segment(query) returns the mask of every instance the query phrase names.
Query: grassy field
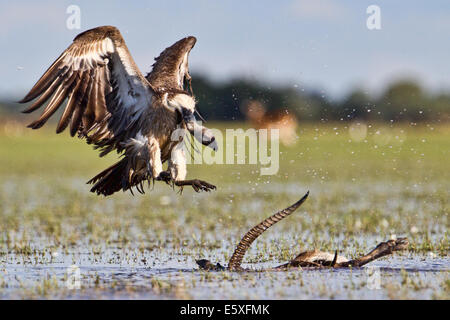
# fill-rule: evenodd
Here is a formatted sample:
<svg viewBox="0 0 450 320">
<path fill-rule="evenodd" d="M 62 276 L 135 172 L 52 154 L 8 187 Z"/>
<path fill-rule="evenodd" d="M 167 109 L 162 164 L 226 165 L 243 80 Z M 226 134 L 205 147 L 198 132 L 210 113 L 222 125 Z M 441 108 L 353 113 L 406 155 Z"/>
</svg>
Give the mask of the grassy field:
<svg viewBox="0 0 450 320">
<path fill-rule="evenodd" d="M 347 124 L 302 124 L 295 146 L 280 146 L 280 168 L 277 175 L 260 177 L 258 165 L 189 165 L 188 177 L 201 178 L 218 186 L 213 193 L 197 194 L 186 188 L 181 196 L 164 184 L 158 183 L 144 195 L 121 193 L 105 198 L 91 194 L 85 182 L 117 159 L 116 154 L 100 159 L 92 148 L 79 140 L 69 138 L 68 133 L 54 135 L 54 127 L 33 131 L 14 123 L 4 123 L 0 128 L 0 297 L 39 298 L 57 297 L 78 298 L 259 298 L 450 298 L 449 220 L 450 172 L 450 127 L 446 125 L 370 124 L 365 135 Z M 340 250 L 342 254 L 351 257 L 365 252 L 393 235 L 409 237 L 411 245 L 408 251 L 373 263 L 382 275 L 379 291 L 368 288 L 366 270 L 267 273 L 207 273 L 196 270 L 195 259 L 201 257 L 226 264 L 236 243 L 248 229 L 274 212 L 292 204 L 308 190 L 312 193 L 300 210 L 258 239 L 244 259 L 245 265 L 256 269 L 284 262 L 305 249 Z M 70 265 L 79 266 L 82 288 L 72 291 L 65 283 Z M 207 123 L 210 127 L 225 128 L 226 124 Z"/>
</svg>

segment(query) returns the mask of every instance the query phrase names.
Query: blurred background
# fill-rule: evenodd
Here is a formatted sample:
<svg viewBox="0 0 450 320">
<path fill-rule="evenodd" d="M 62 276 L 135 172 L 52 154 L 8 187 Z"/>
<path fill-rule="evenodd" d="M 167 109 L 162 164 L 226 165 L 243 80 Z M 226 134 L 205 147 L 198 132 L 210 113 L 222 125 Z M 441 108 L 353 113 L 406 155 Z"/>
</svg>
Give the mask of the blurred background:
<svg viewBox="0 0 450 320">
<path fill-rule="evenodd" d="M 153 60 L 162 50 L 184 36 L 195 35 L 198 41 L 190 56 L 190 67 L 199 108 L 208 120 L 228 121 L 248 119 L 259 126 L 278 121 L 347 121 L 357 119 L 365 120 L 418 122 L 425 121 L 448 121 L 450 112 L 450 65 L 447 61 L 450 50 L 450 10 L 450 3 L 444 0 L 427 3 L 420 1 L 396 2 L 379 0 L 376 4 L 380 9 L 380 29 L 369 30 L 366 23 L 371 14 L 365 11 L 373 1 L 292 0 L 275 2 L 243 1 L 134 1 L 130 3 L 115 1 L 42 1 L 0 2 L 0 40 L 3 45 L 0 62 L 0 118 L 21 118 L 19 106 L 13 103 L 23 96 L 77 34 L 87 29 L 102 25 L 114 25 L 120 29 L 135 60 L 144 74 L 150 71 Z M 77 5 L 80 10 L 79 29 L 67 27 L 67 22 L 73 12 L 66 12 L 71 5 Z"/>
</svg>

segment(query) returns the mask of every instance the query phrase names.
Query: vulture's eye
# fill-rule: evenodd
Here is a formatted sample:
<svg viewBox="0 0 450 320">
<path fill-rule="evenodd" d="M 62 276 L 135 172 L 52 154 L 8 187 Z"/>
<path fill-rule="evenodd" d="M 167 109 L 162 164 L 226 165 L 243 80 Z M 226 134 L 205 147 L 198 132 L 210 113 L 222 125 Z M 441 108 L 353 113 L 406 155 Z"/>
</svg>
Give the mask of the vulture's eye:
<svg viewBox="0 0 450 320">
<path fill-rule="evenodd" d="M 178 110 L 176 110 L 176 118 L 177 116 L 176 120 L 177 124 L 181 124 L 183 120 L 183 117 L 180 111 Z"/>
</svg>

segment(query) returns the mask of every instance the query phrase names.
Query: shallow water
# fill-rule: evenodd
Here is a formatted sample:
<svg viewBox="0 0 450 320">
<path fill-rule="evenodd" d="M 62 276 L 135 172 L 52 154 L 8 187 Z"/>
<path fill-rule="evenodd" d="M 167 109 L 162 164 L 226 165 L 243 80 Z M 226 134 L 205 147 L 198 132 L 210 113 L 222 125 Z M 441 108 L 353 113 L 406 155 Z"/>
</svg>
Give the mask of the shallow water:
<svg viewBox="0 0 450 320">
<path fill-rule="evenodd" d="M 316 196 L 308 200 L 307 205 L 259 238 L 249 250 L 244 260 L 251 272 L 207 272 L 198 270 L 195 258 L 206 258 L 225 265 L 237 241 L 247 229 L 275 211 L 274 207 L 278 206 L 265 197 L 266 192 L 282 198 L 283 208 L 305 187 L 300 184 L 274 185 L 262 188 L 263 194 L 256 193 L 250 200 L 237 199 L 239 185 L 222 192 L 222 196 L 189 194 L 181 196 L 169 195 L 161 188 L 152 191 L 151 202 L 145 196 L 132 198 L 126 195 L 101 201 L 86 194 L 76 194 L 80 204 L 73 210 L 71 192 L 77 188 L 70 187 L 68 193 L 51 196 L 52 189 L 37 189 L 36 183 L 31 183 L 22 188 L 25 200 L 12 193 L 7 185 L 18 183 L 13 177 L 3 184 L 3 196 L 8 202 L 3 213 L 3 218 L 13 217 L 21 221 L 16 229 L 5 232 L 0 242 L 0 298 L 132 299 L 347 299 L 448 299 L 450 295 L 450 262 L 447 237 L 448 216 L 440 214 L 439 202 L 414 200 L 424 190 L 413 190 L 411 195 L 401 196 L 401 186 L 379 187 L 377 183 L 371 183 L 371 197 L 363 196 L 364 183 L 357 188 L 346 188 L 344 197 L 337 197 L 339 186 L 329 185 L 325 192 L 320 192 L 319 186 L 312 184 Z M 328 251 L 339 249 L 342 255 L 352 257 L 368 252 L 378 243 L 394 235 L 409 237 L 416 249 L 399 253 L 376 261 L 360 269 L 267 271 L 263 270 L 285 262 L 300 252 L 316 248 Z M 390 210 L 402 212 L 392 218 L 388 215 L 368 224 L 366 212 L 373 214 L 374 203 L 381 213 Z M 200 215 L 198 204 L 202 201 L 211 207 Z M 244 216 L 244 221 L 236 225 L 237 212 Z M 51 207 L 47 207 L 46 199 L 52 197 Z M 400 199 L 379 202 L 378 198 Z M 418 232 L 411 232 L 411 225 L 417 226 Z M 162 200 L 171 202 L 173 207 L 167 207 Z M 32 197 L 38 191 L 42 197 Z M 155 205 L 154 199 L 159 199 L 161 203 Z"/>
<path fill-rule="evenodd" d="M 362 268 L 333 270 L 329 269 L 315 270 L 263 271 L 278 264 L 271 262 L 243 265 L 252 270 L 247 272 L 207 272 L 198 270 L 194 257 L 157 251 L 152 253 L 127 249 L 127 255 L 123 249 L 108 249 L 100 254 L 89 252 L 88 248 L 64 254 L 54 252 L 34 261 L 15 254 L 4 254 L 0 260 L 0 298 L 62 298 L 75 299 L 84 298 L 107 299 L 118 298 L 157 299 L 172 298 L 183 299 L 187 298 L 198 299 L 349 299 L 415 299 L 448 298 L 448 284 L 450 272 L 450 257 L 425 254 L 402 253 L 376 261 Z M 79 268 L 79 278 L 76 274 L 73 264 Z M 79 289 L 76 282 L 66 282 L 70 279 L 79 280 Z M 221 256 L 220 252 L 215 252 L 211 256 Z"/>
</svg>

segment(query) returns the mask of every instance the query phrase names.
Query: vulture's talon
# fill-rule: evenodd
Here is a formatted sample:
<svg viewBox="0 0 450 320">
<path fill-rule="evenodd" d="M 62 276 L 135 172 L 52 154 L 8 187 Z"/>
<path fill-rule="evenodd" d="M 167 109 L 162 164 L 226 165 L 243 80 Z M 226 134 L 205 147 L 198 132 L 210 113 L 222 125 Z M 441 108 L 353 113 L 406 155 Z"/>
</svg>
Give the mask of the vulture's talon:
<svg viewBox="0 0 450 320">
<path fill-rule="evenodd" d="M 165 182 L 169 185 L 172 180 L 172 179 L 171 175 L 169 171 L 161 171 L 157 178 L 155 179 L 159 181 L 163 181 Z"/>
<path fill-rule="evenodd" d="M 215 186 L 206 182 L 202 180 L 196 179 L 192 179 L 194 180 L 189 180 L 175 181 L 175 185 L 180 186 L 180 187 L 188 185 L 192 187 L 195 192 L 198 192 L 203 191 L 208 192 L 212 190 L 215 190 L 216 188 Z"/>
</svg>

